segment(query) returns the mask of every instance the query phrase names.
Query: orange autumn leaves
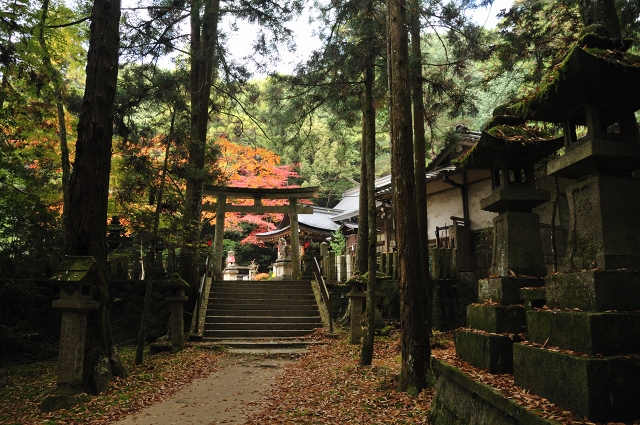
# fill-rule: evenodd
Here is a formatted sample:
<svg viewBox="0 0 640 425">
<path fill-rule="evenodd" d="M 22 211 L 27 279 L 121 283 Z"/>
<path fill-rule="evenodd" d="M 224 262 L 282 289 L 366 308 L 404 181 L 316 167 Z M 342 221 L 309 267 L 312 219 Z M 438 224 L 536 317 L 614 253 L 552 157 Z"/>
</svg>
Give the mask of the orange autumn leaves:
<svg viewBox="0 0 640 425">
<path fill-rule="evenodd" d="M 289 185 L 290 179 L 300 177 L 294 169 L 294 165 L 281 165 L 279 156 L 269 150 L 258 147 L 241 145 L 221 136 L 216 142 L 220 155 L 215 165 L 216 171 L 219 178 L 216 184 L 232 187 L 261 188 L 298 187 L 297 185 Z M 282 214 L 271 213 L 257 214 L 227 213 L 225 217 L 225 230 L 241 230 L 244 224 L 251 225 L 254 229 L 240 242 L 262 245 L 261 241 L 256 238 L 255 234 L 276 229 L 274 225 L 282 219 Z M 262 205 L 286 205 L 286 200 L 270 200 L 264 199 Z M 231 199 L 230 202 L 239 205 L 253 205 L 253 200 L 237 199 Z M 205 213 L 205 219 L 213 221 L 216 213 Z"/>
</svg>

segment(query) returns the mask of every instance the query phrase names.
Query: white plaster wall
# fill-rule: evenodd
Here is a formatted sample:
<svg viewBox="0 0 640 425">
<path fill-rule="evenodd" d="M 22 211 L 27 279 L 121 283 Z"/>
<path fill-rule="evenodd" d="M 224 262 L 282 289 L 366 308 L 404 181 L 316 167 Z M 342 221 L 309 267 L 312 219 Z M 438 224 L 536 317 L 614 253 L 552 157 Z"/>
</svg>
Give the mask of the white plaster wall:
<svg viewBox="0 0 640 425">
<path fill-rule="evenodd" d="M 451 216 L 462 217 L 463 213 L 461 193 L 461 190 L 457 188 L 452 188 L 430 195 L 427 198 L 428 239 L 435 239 L 435 227 L 441 227 L 452 224 Z"/>
<path fill-rule="evenodd" d="M 496 213 L 482 210 L 480 204 L 481 199 L 488 197 L 492 192 L 490 179 L 485 179 L 468 185 L 469 203 L 469 212 L 471 223 L 471 231 L 493 226 L 493 218 L 498 215 Z"/>
</svg>

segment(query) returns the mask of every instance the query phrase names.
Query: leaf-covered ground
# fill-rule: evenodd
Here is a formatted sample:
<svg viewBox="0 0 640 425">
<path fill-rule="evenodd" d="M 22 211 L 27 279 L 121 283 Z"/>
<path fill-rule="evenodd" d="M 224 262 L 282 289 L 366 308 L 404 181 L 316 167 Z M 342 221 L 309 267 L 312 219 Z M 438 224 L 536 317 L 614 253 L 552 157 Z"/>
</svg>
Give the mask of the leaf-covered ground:
<svg viewBox="0 0 640 425">
<path fill-rule="evenodd" d="M 270 395 L 261 401 L 262 410 L 251 417 L 248 425 L 270 424 L 425 424 L 433 391 L 424 391 L 416 397 L 396 391 L 400 365 L 400 345 L 396 333 L 389 338 L 376 338 L 373 363 L 370 367 L 359 367 L 360 346 L 348 344 L 345 334 L 339 340 L 326 340 L 328 344 L 315 346 L 299 361 L 285 367 Z"/>
<path fill-rule="evenodd" d="M 189 348 L 175 355 L 167 352 L 146 356 L 144 365 L 134 366 L 135 348 L 125 348 L 120 354 L 129 372 L 129 378 L 113 380 L 110 390 L 92 398 L 88 403 L 76 406 L 70 409 L 47 413 L 41 413 L 38 406 L 43 399 L 54 391 L 56 360 L 8 368 L 0 368 L 0 424 L 22 425 L 35 424 L 51 425 L 66 424 L 106 424 L 170 396 L 185 385 L 197 378 L 208 375 L 215 370 L 217 361 L 222 354 L 209 350 Z"/>
<path fill-rule="evenodd" d="M 414 397 L 396 390 L 400 368 L 399 331 L 392 331 L 391 337 L 376 338 L 373 363 L 370 367 L 359 367 L 360 346 L 348 344 L 345 333 L 337 339 L 326 339 L 321 332 L 313 336 L 320 344 L 315 345 L 297 361 L 284 367 L 276 383 L 267 395 L 256 402 L 257 411 L 249 420 L 249 425 L 298 424 L 427 424 L 433 390 L 427 390 Z M 39 412 L 38 405 L 55 387 L 55 361 L 38 363 L 10 369 L 0 367 L 0 424 L 105 424 L 114 422 L 122 417 L 168 397 L 196 378 L 207 376 L 216 370 L 223 354 L 206 349 L 192 347 L 176 355 L 163 353 L 147 356 L 145 366 L 133 366 L 134 349 L 123 350 L 122 356 L 131 373 L 128 378 L 114 381 L 110 390 L 73 409 L 44 414 Z M 554 405 L 547 400 L 515 386 L 511 375 L 493 375 L 474 367 L 456 357 L 451 339 L 439 337 L 439 347 L 433 350 L 434 356 L 461 369 L 464 373 L 492 387 L 514 401 L 546 418 L 570 425 L 591 424 Z"/>
</svg>

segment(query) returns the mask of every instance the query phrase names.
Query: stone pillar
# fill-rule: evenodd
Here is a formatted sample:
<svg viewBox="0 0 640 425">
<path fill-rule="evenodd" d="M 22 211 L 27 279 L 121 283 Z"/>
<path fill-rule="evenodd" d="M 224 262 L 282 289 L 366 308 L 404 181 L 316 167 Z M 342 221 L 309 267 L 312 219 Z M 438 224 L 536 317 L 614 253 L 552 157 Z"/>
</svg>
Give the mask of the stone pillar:
<svg viewBox="0 0 640 425">
<path fill-rule="evenodd" d="M 346 255 L 341 255 L 339 258 L 339 273 L 338 280 L 344 283 L 347 279 L 347 259 L 348 255 L 344 254 Z"/>
<path fill-rule="evenodd" d="M 293 198 L 289 198 L 290 208 L 290 225 L 291 247 L 292 280 L 297 280 L 300 276 L 300 250 L 299 235 L 297 203 L 297 199 Z"/>
<path fill-rule="evenodd" d="M 60 286 L 60 299 L 53 302 L 53 307 L 62 311 L 62 320 L 57 372 L 57 388 L 55 395 L 47 397 L 40 406 L 42 411 L 50 411 L 73 406 L 79 401 L 75 396 L 82 392 L 82 382 L 87 320 L 88 312 L 99 308 L 99 302 L 92 300 L 94 288 L 97 283 L 94 258 L 85 256 L 67 256 L 60 264 L 57 270 L 50 279 L 51 283 Z"/>
<path fill-rule="evenodd" d="M 320 263 L 322 267 L 321 274 L 326 278 L 328 278 L 329 274 L 327 269 L 328 269 L 327 259 L 328 257 L 329 244 L 326 242 L 322 242 L 320 245 L 320 256 L 321 258 Z"/>
<path fill-rule="evenodd" d="M 222 279 L 222 268 L 224 229 L 224 222 L 226 207 L 226 195 L 218 195 L 217 199 L 216 214 L 216 221 L 213 246 L 213 250 L 211 268 L 211 272 L 213 280 L 218 280 Z"/>
<path fill-rule="evenodd" d="M 354 256 L 350 254 L 346 254 L 348 255 L 345 255 L 346 259 L 346 273 L 345 280 L 348 280 L 352 275 L 353 274 Z"/>
<path fill-rule="evenodd" d="M 362 324 L 362 315 L 366 296 L 365 291 L 365 285 L 356 282 L 351 284 L 351 291 L 347 295 L 350 301 L 351 308 L 350 317 L 350 328 L 349 341 L 353 344 L 359 344 L 363 335 Z"/>
<path fill-rule="evenodd" d="M 328 262 L 327 264 L 328 272 L 327 272 L 329 280 L 333 281 L 337 280 L 336 259 L 336 257 L 335 252 L 331 251 L 328 256 Z"/>
<path fill-rule="evenodd" d="M 328 254 L 329 250 L 329 245 L 327 242 L 323 242 L 321 243 L 320 244 L 320 255 L 322 258 L 326 258 Z"/>
<path fill-rule="evenodd" d="M 379 265 L 379 270 L 383 272 L 385 275 L 390 276 L 388 272 L 387 261 L 387 257 L 386 253 L 380 253 L 379 255 L 378 253 Z"/>
</svg>

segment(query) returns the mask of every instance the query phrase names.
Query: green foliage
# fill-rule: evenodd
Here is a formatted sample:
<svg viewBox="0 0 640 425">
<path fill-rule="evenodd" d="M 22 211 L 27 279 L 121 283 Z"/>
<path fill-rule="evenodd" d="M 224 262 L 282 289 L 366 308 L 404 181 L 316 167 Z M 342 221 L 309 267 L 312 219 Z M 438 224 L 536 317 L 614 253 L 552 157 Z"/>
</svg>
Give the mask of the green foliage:
<svg viewBox="0 0 640 425">
<path fill-rule="evenodd" d="M 345 236 L 341 233 L 339 229 L 332 233 L 331 239 L 329 242 L 331 250 L 338 255 L 343 255 L 346 245 L 346 240 Z"/>
</svg>

